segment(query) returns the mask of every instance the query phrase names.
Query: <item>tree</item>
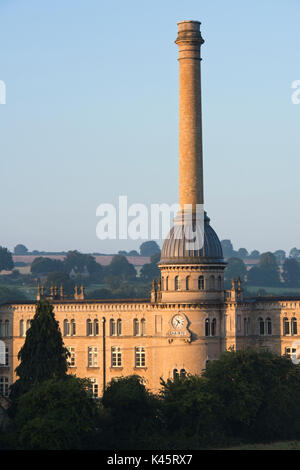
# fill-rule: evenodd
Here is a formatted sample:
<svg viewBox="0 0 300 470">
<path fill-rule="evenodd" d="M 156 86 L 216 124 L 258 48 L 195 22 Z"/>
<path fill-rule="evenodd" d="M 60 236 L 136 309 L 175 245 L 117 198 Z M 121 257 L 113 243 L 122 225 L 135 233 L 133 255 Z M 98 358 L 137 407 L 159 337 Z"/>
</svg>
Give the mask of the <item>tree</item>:
<svg viewBox="0 0 300 470">
<path fill-rule="evenodd" d="M 35 384 L 39 384 L 48 379 L 54 378 L 56 379 L 65 378 L 68 367 L 67 360 L 69 354 L 63 343 L 62 337 L 59 325 L 54 316 L 53 308 L 48 301 L 43 300 L 38 302 L 36 312 L 27 333 L 25 342 L 18 354 L 18 358 L 20 363 L 16 369 L 16 373 L 19 378 L 11 387 L 11 396 L 14 401 L 22 394 L 26 392 Z"/>
<path fill-rule="evenodd" d="M 92 448 L 96 433 L 99 433 L 99 423 L 101 416 L 101 411 L 95 400 L 87 393 L 88 382 L 73 376 L 68 376 L 64 378 L 53 378 L 34 385 L 18 399 L 18 410 L 11 423 L 7 432 L 11 447 L 15 449 L 36 450 L 70 450 L 75 449 L 80 450 Z"/>
<path fill-rule="evenodd" d="M 122 280 L 135 280 L 136 276 L 136 271 L 134 267 L 131 263 L 128 262 L 127 258 L 121 255 L 115 255 L 112 259 L 110 265 L 106 267 L 106 271 L 105 275 L 108 276 L 116 276 L 118 277 Z"/>
<path fill-rule="evenodd" d="M 289 286 L 292 287 L 299 286 L 300 284 L 300 266 L 299 262 L 297 262 L 295 258 L 289 258 L 284 261 L 283 267 L 283 271 L 282 275 L 285 283 Z"/>
<path fill-rule="evenodd" d="M 31 265 L 31 273 L 37 275 L 43 275 L 48 274 L 54 272 L 62 272 L 64 268 L 64 265 L 62 261 L 45 257 L 38 257 L 36 258 L 35 258 Z"/>
<path fill-rule="evenodd" d="M 8 250 L 7 248 L 3 247 L 0 246 L 0 271 L 5 270 L 12 270 L 14 266 L 14 264 L 13 259 L 11 254 Z"/>
<path fill-rule="evenodd" d="M 52 272 L 47 276 L 46 287 L 51 288 L 51 285 L 57 285 L 59 290 L 61 285 L 63 286 L 63 290 L 65 295 L 73 295 L 74 293 L 75 282 L 65 273 L 63 272 Z"/>
<path fill-rule="evenodd" d="M 15 246 L 14 250 L 14 254 L 17 255 L 26 255 L 28 252 L 28 250 L 26 246 L 22 244 L 19 244 Z"/>
<path fill-rule="evenodd" d="M 63 263 L 64 267 L 64 271 L 69 274 L 72 270 L 79 275 L 83 273 L 87 270 L 91 280 L 96 280 L 94 281 L 100 282 L 103 278 L 103 267 L 98 263 L 97 263 L 95 258 L 91 255 L 81 253 L 76 250 L 72 251 L 69 251 Z"/>
<path fill-rule="evenodd" d="M 294 258 L 298 261 L 300 261 L 300 250 L 295 247 L 290 250 L 289 257 Z"/>
<path fill-rule="evenodd" d="M 158 267 L 158 263 L 160 259 L 161 253 L 157 253 L 153 255 L 150 257 L 151 263 L 143 265 L 140 272 L 140 277 L 143 281 L 148 282 L 152 281 L 152 280 L 157 278 L 160 277 L 160 271 Z"/>
<path fill-rule="evenodd" d="M 258 250 L 254 250 L 250 253 L 249 258 L 252 259 L 259 259 L 260 257 L 260 252 Z"/>
<path fill-rule="evenodd" d="M 249 254 L 247 250 L 248 249 L 242 248 L 241 247 L 238 251 L 238 257 L 239 257 L 243 259 L 247 258 Z"/>
<path fill-rule="evenodd" d="M 229 258 L 227 262 L 227 265 L 225 270 L 224 275 L 226 281 L 231 281 L 233 277 L 234 278 L 236 279 L 241 278 L 243 281 L 247 271 L 244 263 L 241 259 L 237 258 Z"/>
<path fill-rule="evenodd" d="M 232 246 L 231 240 L 222 240 L 221 242 L 223 253 L 224 258 L 230 258 L 236 255 L 233 249 L 233 244 Z"/>
<path fill-rule="evenodd" d="M 118 436 L 117 447 L 121 449 L 131 448 L 136 449 L 144 449 L 146 445 L 151 447 L 151 435 L 156 433 L 159 428 L 158 413 L 159 401 L 145 386 L 142 378 L 136 375 L 126 376 L 128 377 L 117 378 L 112 380 L 104 392 L 102 399 L 102 403 L 104 407 L 110 414 L 112 421 L 114 445 L 116 446 L 116 436 Z"/>
<path fill-rule="evenodd" d="M 160 252 L 161 251 L 159 245 L 154 241 L 149 241 L 142 243 L 140 246 L 140 255 L 146 257 L 150 257 L 155 254 Z"/>
<path fill-rule="evenodd" d="M 260 258 L 259 267 L 264 274 L 265 274 L 267 283 L 266 285 L 272 286 L 276 286 L 280 283 L 279 272 L 278 267 L 275 256 L 270 252 L 267 252 L 262 254 Z"/>
<path fill-rule="evenodd" d="M 274 255 L 278 264 L 283 264 L 286 258 L 286 254 L 284 250 L 278 250 L 274 252 Z"/>
</svg>

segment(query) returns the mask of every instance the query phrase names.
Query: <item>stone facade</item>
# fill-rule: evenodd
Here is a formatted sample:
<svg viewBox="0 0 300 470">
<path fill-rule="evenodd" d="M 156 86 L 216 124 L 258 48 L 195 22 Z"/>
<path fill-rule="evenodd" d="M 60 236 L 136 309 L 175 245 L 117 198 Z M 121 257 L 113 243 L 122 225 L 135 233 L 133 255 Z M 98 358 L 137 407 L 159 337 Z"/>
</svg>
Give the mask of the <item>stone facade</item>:
<svg viewBox="0 0 300 470">
<path fill-rule="evenodd" d="M 103 388 L 115 377 L 139 374 L 151 390 L 158 391 L 160 387 L 160 379 L 172 378 L 178 374 L 201 374 L 208 361 L 217 359 L 222 352 L 230 348 L 239 349 L 253 347 L 264 347 L 276 353 L 296 356 L 298 338 L 297 323 L 300 317 L 300 297 L 286 299 L 277 297 L 244 299 L 241 282 L 233 280 L 232 287 L 229 291 L 224 291 L 224 263 L 220 241 L 209 223 L 209 219 L 205 213 L 202 227 L 203 243 L 202 248 L 188 249 L 186 237 L 179 239 L 175 236 L 182 228 L 181 210 L 175 219 L 173 228 L 164 243 L 160 264 L 161 277 L 158 282 L 154 281 L 150 299 L 118 301 L 85 300 L 84 289 L 76 289 L 73 300 L 64 298 L 63 291 L 55 288 L 50 292 L 50 298 L 63 335 L 64 342 L 71 352 L 69 372 L 92 380 L 94 396 L 101 395 Z M 195 206 L 203 203 L 202 146 L 200 48 L 203 43 L 199 22 L 185 21 L 178 24 L 178 33 L 180 89 L 179 136 L 180 208 L 187 204 L 191 206 L 190 219 L 193 225 Z M 15 380 L 15 369 L 18 364 L 18 353 L 24 342 L 25 336 L 36 309 L 36 302 L 15 303 L 0 305 L 0 340 L 6 343 L 6 363 L 0 367 L 0 395 L 8 395 L 8 386 Z M 38 290 L 38 300 L 46 295 L 42 289 Z"/>
</svg>

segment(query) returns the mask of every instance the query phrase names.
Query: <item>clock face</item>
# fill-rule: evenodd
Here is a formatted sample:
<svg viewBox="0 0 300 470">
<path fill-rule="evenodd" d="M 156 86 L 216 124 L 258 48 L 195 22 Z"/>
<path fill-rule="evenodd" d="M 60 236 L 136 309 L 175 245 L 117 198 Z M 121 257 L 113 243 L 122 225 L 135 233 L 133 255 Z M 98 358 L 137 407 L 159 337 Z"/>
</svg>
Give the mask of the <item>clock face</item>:
<svg viewBox="0 0 300 470">
<path fill-rule="evenodd" d="M 177 329 L 181 328 L 184 326 L 185 320 L 184 322 L 184 317 L 178 314 L 172 318 L 172 326 Z"/>
</svg>

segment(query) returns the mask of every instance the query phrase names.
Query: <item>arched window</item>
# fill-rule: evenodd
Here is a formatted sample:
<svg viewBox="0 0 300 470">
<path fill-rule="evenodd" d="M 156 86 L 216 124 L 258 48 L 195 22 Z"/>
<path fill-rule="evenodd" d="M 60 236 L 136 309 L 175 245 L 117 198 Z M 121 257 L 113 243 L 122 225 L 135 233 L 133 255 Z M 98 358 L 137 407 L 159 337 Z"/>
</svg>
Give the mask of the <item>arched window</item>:
<svg viewBox="0 0 300 470">
<path fill-rule="evenodd" d="M 176 369 L 174 369 L 173 372 L 173 380 L 176 380 L 179 376 L 178 370 Z"/>
<path fill-rule="evenodd" d="M 91 319 L 87 319 L 86 326 L 86 332 L 87 336 L 91 336 L 93 332 L 92 329 L 93 331 L 93 327 Z"/>
<path fill-rule="evenodd" d="M 244 318 L 244 332 L 245 336 L 248 336 L 249 335 L 250 319 L 251 318 Z"/>
<path fill-rule="evenodd" d="M 179 290 L 179 276 L 176 276 L 174 282 L 174 286 L 175 290 Z"/>
<path fill-rule="evenodd" d="M 200 290 L 204 290 L 204 278 L 203 276 L 199 276 L 198 281 L 198 289 Z"/>
<path fill-rule="evenodd" d="M 138 319 L 134 319 L 133 322 L 133 328 L 134 336 L 139 336 L 140 334 L 140 326 L 139 321 Z"/>
<path fill-rule="evenodd" d="M 205 336 L 210 336 L 210 320 L 207 318 L 205 321 Z"/>
<path fill-rule="evenodd" d="M 211 323 L 211 336 L 216 336 L 216 319 L 214 318 Z"/>
<path fill-rule="evenodd" d="M 272 322 L 271 318 L 267 317 L 266 320 L 266 334 L 268 335 L 272 335 Z"/>
<path fill-rule="evenodd" d="M 64 321 L 64 325 L 63 332 L 64 336 L 69 336 L 70 332 L 70 327 L 69 322 L 66 318 Z"/>
<path fill-rule="evenodd" d="M 24 320 L 20 320 L 20 335 L 21 337 L 25 336 L 24 324 Z"/>
<path fill-rule="evenodd" d="M 187 276 L 186 279 L 186 289 L 188 292 L 189 288 L 190 280 L 190 276 Z"/>
<path fill-rule="evenodd" d="M 70 332 L 71 336 L 75 336 L 76 334 L 76 324 L 75 319 L 72 319 L 70 323 Z"/>
<path fill-rule="evenodd" d="M 181 369 L 180 372 L 180 377 L 185 377 L 186 375 L 186 370 L 185 369 Z"/>
<path fill-rule="evenodd" d="M 218 290 L 222 290 L 222 276 L 218 276 Z"/>
<path fill-rule="evenodd" d="M 215 278 L 212 274 L 209 278 L 209 286 L 210 290 L 214 290 L 215 288 Z"/>
<path fill-rule="evenodd" d="M 117 334 L 118 336 L 122 335 L 122 320 L 119 318 L 117 321 Z"/>
<path fill-rule="evenodd" d="M 297 335 L 297 320 L 294 316 L 291 320 L 291 334 L 293 335 Z"/>
<path fill-rule="evenodd" d="M 290 326 L 288 318 L 285 317 L 283 320 L 283 335 L 289 335 L 290 333 Z"/>
<path fill-rule="evenodd" d="M 98 336 L 99 334 L 99 320 L 96 318 L 94 321 L 94 335 Z"/>
<path fill-rule="evenodd" d="M 168 291 L 168 283 L 169 279 L 167 275 L 166 279 L 165 288 L 166 291 Z"/>
<path fill-rule="evenodd" d="M 111 319 L 110 322 L 110 336 L 115 336 L 116 334 L 116 323 L 115 319 Z"/>
<path fill-rule="evenodd" d="M 146 333 L 146 320 L 143 318 L 141 321 L 141 334 L 143 337 Z"/>
<path fill-rule="evenodd" d="M 261 336 L 265 334 L 265 326 L 263 318 L 259 317 L 258 320 L 258 332 L 260 336 L 261 334 Z"/>
</svg>

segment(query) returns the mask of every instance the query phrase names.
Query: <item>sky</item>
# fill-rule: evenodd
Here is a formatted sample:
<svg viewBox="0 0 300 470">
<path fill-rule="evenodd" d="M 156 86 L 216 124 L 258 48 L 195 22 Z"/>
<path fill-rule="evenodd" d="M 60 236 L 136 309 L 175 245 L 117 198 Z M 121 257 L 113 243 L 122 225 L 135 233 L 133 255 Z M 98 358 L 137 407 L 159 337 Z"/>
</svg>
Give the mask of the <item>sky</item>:
<svg viewBox="0 0 300 470">
<path fill-rule="evenodd" d="M 205 43 L 202 48 L 202 84 L 205 208 L 220 239 L 231 239 L 235 249 L 245 246 L 248 250 L 271 251 L 300 247 L 299 186 L 300 164 L 300 106 L 292 103 L 292 83 L 300 78 L 300 2 L 296 0 L 186 0 L 118 1 L 86 0 L 0 0 L 0 80 L 6 84 L 6 104 L 0 104 L 1 157 L 0 162 L 0 245 L 13 249 L 16 244 L 23 243 L 31 250 L 63 251 L 74 249 L 84 252 L 114 253 L 122 249 L 137 249 L 143 240 L 98 240 L 96 208 L 103 203 L 117 204 L 119 195 L 126 195 L 130 204 L 176 203 L 178 198 L 178 49 L 174 42 L 177 35 L 177 21 L 199 19 Z"/>
</svg>

